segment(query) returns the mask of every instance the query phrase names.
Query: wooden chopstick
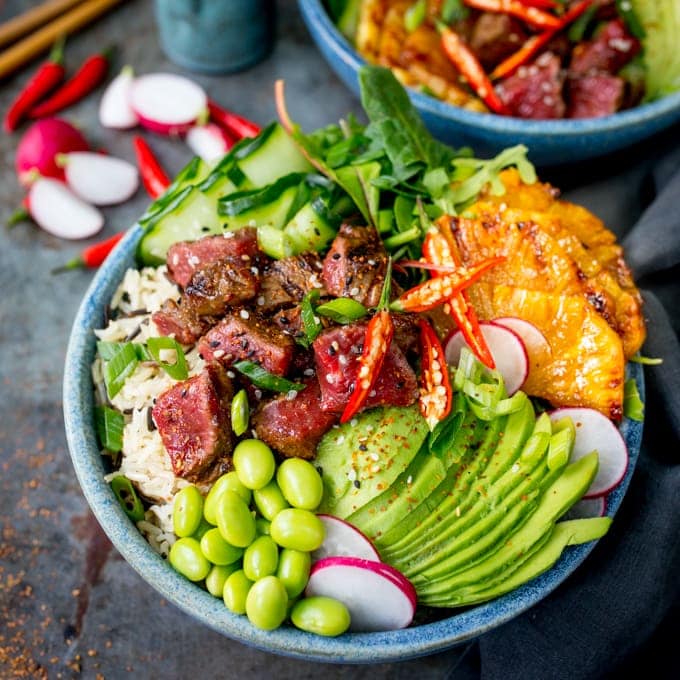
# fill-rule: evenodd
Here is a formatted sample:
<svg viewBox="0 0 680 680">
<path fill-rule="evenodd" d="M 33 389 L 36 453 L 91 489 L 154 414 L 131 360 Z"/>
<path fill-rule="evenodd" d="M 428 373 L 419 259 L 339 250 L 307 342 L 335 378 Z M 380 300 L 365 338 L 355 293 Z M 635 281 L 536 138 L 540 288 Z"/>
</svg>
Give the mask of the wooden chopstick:
<svg viewBox="0 0 680 680">
<path fill-rule="evenodd" d="M 57 16 L 70 9 L 75 5 L 80 3 L 84 0 L 47 0 L 47 1 L 0 25 L 0 47 L 10 44 L 45 24 Z"/>
<path fill-rule="evenodd" d="M 59 16 L 50 23 L 12 46 L 0 54 L 0 78 L 3 78 L 51 47 L 55 41 L 80 29 L 119 3 L 123 0 L 86 0 L 69 11 Z"/>
</svg>

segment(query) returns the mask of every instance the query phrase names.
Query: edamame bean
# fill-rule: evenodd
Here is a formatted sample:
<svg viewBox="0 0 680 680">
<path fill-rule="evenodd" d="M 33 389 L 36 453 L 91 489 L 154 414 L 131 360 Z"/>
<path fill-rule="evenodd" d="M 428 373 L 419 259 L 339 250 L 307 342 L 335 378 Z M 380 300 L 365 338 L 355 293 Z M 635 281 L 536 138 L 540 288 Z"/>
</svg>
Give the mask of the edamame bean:
<svg viewBox="0 0 680 680">
<path fill-rule="evenodd" d="M 310 553 L 286 548 L 280 552 L 277 573 L 278 578 L 282 581 L 290 599 L 294 598 L 301 594 L 305 588 L 308 582 L 311 564 L 311 557 Z"/>
<path fill-rule="evenodd" d="M 236 547 L 224 540 L 218 528 L 211 528 L 201 539 L 200 544 L 201 550 L 205 557 L 214 565 L 226 565 L 231 564 L 239 560 L 242 556 L 244 551 L 242 547 Z"/>
<path fill-rule="evenodd" d="M 173 506 L 173 529 L 175 534 L 179 537 L 189 537 L 199 528 L 202 517 L 204 501 L 200 492 L 195 486 L 191 485 L 183 488 L 175 495 Z"/>
<path fill-rule="evenodd" d="M 247 547 L 243 555 L 243 571 L 250 580 L 255 581 L 266 576 L 275 574 L 278 564 L 278 547 L 271 537 L 265 535 L 257 538 Z"/>
<path fill-rule="evenodd" d="M 254 583 L 248 592 L 246 600 L 246 613 L 251 623 L 259 628 L 266 630 L 272 630 L 279 627 L 286 618 L 288 597 L 284 586 L 277 577 L 271 575 L 263 578 Z"/>
<path fill-rule="evenodd" d="M 231 490 L 225 490 L 219 499 L 216 510 L 217 525 L 222 538 L 233 546 L 245 548 L 255 539 L 256 533 L 255 520 L 248 506 L 240 496 Z"/>
<path fill-rule="evenodd" d="M 241 435 L 247 430 L 249 422 L 249 407 L 246 389 L 241 389 L 234 397 L 231 404 L 231 423 L 232 429 L 237 436 Z"/>
<path fill-rule="evenodd" d="M 195 582 L 204 579 L 210 571 L 211 565 L 201 551 L 199 543 L 194 538 L 188 537 L 182 537 L 177 540 L 170 549 L 169 560 L 173 568 L 188 579 Z"/>
<path fill-rule="evenodd" d="M 222 494 L 227 490 L 233 491 L 239 495 L 247 505 L 251 502 L 251 491 L 244 486 L 240 481 L 235 471 L 232 471 L 221 476 L 215 483 L 210 490 L 206 498 L 203 511 L 205 519 L 214 526 L 217 524 L 216 515 L 216 509 L 218 501 Z"/>
<path fill-rule="evenodd" d="M 215 597 L 222 598 L 223 594 L 224 585 L 227 579 L 232 573 L 238 569 L 238 564 L 225 565 L 214 565 L 211 569 L 205 580 L 206 587 L 209 593 Z"/>
<path fill-rule="evenodd" d="M 246 602 L 249 591 L 254 583 L 245 576 L 245 574 L 241 568 L 228 576 L 224 584 L 223 591 L 223 600 L 228 609 L 234 613 L 239 614 L 246 614 Z"/>
<path fill-rule="evenodd" d="M 276 465 L 272 450 L 263 442 L 256 439 L 248 439 L 240 442 L 233 451 L 233 463 L 239 479 L 246 488 L 253 489 L 259 489 L 267 485 L 274 475 Z"/>
<path fill-rule="evenodd" d="M 312 596 L 298 601 L 294 606 L 291 612 L 291 619 L 294 625 L 302 630 L 324 636 L 336 636 L 342 634 L 350 627 L 350 613 L 342 602 L 326 596 Z"/>
<path fill-rule="evenodd" d="M 287 508 L 278 513 L 271 524 L 271 536 L 277 544 L 284 548 L 310 552 L 320 547 L 324 540 L 325 530 L 322 522 L 315 514 L 307 510 L 296 508 Z"/>
<path fill-rule="evenodd" d="M 258 510 L 262 516 L 271 521 L 281 510 L 290 507 L 276 481 L 272 479 L 267 485 L 259 489 L 253 491 L 253 499 Z"/>
<path fill-rule="evenodd" d="M 261 536 L 264 535 L 270 536 L 270 522 L 266 519 L 262 517 L 257 516 L 255 522 L 256 520 L 256 527 L 257 535 Z"/>
<path fill-rule="evenodd" d="M 323 485 L 321 477 L 315 467 L 308 461 L 298 458 L 290 458 L 283 461 L 278 467 L 276 479 L 283 495 L 291 506 L 308 510 L 315 510 L 321 502 L 323 493 Z"/>
</svg>

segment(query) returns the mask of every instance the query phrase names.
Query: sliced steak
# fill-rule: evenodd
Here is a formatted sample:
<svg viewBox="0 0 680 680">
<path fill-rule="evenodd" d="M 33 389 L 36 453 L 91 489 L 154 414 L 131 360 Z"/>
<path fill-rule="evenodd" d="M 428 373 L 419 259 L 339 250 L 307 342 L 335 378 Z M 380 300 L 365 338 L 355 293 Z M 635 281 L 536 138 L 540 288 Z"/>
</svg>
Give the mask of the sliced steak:
<svg viewBox="0 0 680 680">
<path fill-rule="evenodd" d="M 418 323 L 418 316 L 414 314 L 395 314 L 392 316 L 394 328 L 394 341 L 405 354 L 415 349 L 418 343 L 420 333 Z"/>
<path fill-rule="evenodd" d="M 160 334 L 167 336 L 172 336 L 180 343 L 184 345 L 192 345 L 216 322 L 215 318 L 207 316 L 201 318 L 190 305 L 182 304 L 181 298 L 179 303 L 174 300 L 169 300 L 164 303 L 161 309 L 153 314 L 152 319 Z"/>
<path fill-rule="evenodd" d="M 628 32 L 623 19 L 618 18 L 605 24 L 593 40 L 581 43 L 575 46 L 568 69 L 568 73 L 570 77 L 599 73 L 615 74 L 633 58 L 641 49 L 640 41 Z"/>
<path fill-rule="evenodd" d="M 625 84 L 622 78 L 604 73 L 596 74 L 570 79 L 568 87 L 569 103 L 567 118 L 592 118 L 615 114 L 621 107 L 625 91 Z"/>
<path fill-rule="evenodd" d="M 321 391 L 317 379 L 307 381 L 307 387 L 290 400 L 284 395 L 264 402 L 252 418 L 257 436 L 284 457 L 314 458 L 317 445 L 322 437 L 338 420 L 337 415 L 322 411 L 320 407 Z"/>
<path fill-rule="evenodd" d="M 280 310 L 273 315 L 272 321 L 282 332 L 294 338 L 299 337 L 304 334 L 301 312 L 301 305 Z"/>
<path fill-rule="evenodd" d="M 328 293 L 337 297 L 351 297 L 368 307 L 375 307 L 379 302 L 386 274 L 387 254 L 380 238 L 372 227 L 343 224 L 323 262 L 323 282 Z"/>
<path fill-rule="evenodd" d="M 322 264 L 318 255 L 314 253 L 302 253 L 304 254 L 270 262 L 265 268 L 260 283 L 260 292 L 257 302 L 259 311 L 267 312 L 293 305 L 300 302 L 307 293 L 314 289 L 318 289 L 321 295 L 325 295 L 321 279 L 322 269 Z"/>
<path fill-rule="evenodd" d="M 487 71 L 491 70 L 504 59 L 518 50 L 524 43 L 528 36 L 521 23 L 509 15 L 500 13 L 482 12 L 474 22 L 469 40 L 469 45 Z"/>
<path fill-rule="evenodd" d="M 241 259 L 245 264 L 261 256 L 257 243 L 256 229 L 252 227 L 247 227 L 233 232 L 227 232 L 223 235 L 209 236 L 190 242 L 181 242 L 174 244 L 169 248 L 166 261 L 169 276 L 181 287 L 185 287 L 189 283 L 194 272 L 208 264 L 227 257 L 233 257 Z"/>
<path fill-rule="evenodd" d="M 234 447 L 230 419 L 230 404 L 233 397 L 233 387 L 223 368 L 217 364 L 208 364 L 200 374 L 175 385 L 158 397 L 152 411 L 153 419 L 169 456 L 174 474 L 193 482 L 206 481 L 211 478 L 214 467 L 221 467 Z"/>
<path fill-rule="evenodd" d="M 359 323 L 335 327 L 322 332 L 313 344 L 317 375 L 321 390 L 321 409 L 326 412 L 341 413 L 347 403 L 356 382 L 367 324 Z M 416 376 L 397 343 L 393 339 L 375 384 L 365 404 L 366 408 L 383 405 L 406 406 L 415 402 L 418 396 L 418 388 Z"/>
<path fill-rule="evenodd" d="M 209 315 L 220 316 L 231 306 L 241 305 L 252 301 L 256 296 L 259 289 L 259 281 L 256 267 L 251 270 L 251 266 L 240 258 L 233 256 L 229 256 L 205 265 L 194 272 L 184 291 L 183 305 L 190 305 L 198 316 Z"/>
<path fill-rule="evenodd" d="M 564 78 L 559 57 L 551 52 L 545 52 L 529 65 L 520 67 L 515 74 L 503 80 L 496 88 L 501 99 L 508 108 L 511 115 L 527 119 L 555 119 L 564 117 L 566 107 L 563 96 L 563 88 Z"/>
<path fill-rule="evenodd" d="M 236 361 L 249 360 L 258 363 L 269 372 L 283 376 L 289 371 L 293 358 L 295 345 L 294 340 L 270 322 L 255 314 L 244 311 L 229 314 L 203 336 L 198 343 L 199 354 L 207 361 L 216 360 L 228 367 Z"/>
</svg>

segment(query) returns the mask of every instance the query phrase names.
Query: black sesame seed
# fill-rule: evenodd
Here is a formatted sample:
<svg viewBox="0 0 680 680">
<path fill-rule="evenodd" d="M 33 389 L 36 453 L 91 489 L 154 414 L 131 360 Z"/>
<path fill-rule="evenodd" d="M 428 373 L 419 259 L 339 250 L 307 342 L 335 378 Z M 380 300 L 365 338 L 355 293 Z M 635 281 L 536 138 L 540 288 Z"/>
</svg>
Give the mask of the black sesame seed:
<svg viewBox="0 0 680 680">
<path fill-rule="evenodd" d="M 360 450 L 365 452 L 366 450 L 367 452 L 368 448 L 365 444 L 360 444 L 359 447 Z"/>
<path fill-rule="evenodd" d="M 211 348 L 216 348 L 220 346 L 221 342 L 222 341 L 216 340 L 214 340 L 209 343 L 209 344 Z"/>
<path fill-rule="evenodd" d="M 332 255 L 332 259 L 337 260 L 338 260 L 341 258 L 341 254 L 338 252 L 337 252 Z"/>
<path fill-rule="evenodd" d="M 334 356 L 336 355 L 336 351 L 334 347 L 331 344 L 328 349 L 328 353 L 330 356 Z"/>
<path fill-rule="evenodd" d="M 359 489 L 361 485 L 359 480 L 354 480 L 353 485 L 354 483 L 355 488 Z"/>
</svg>

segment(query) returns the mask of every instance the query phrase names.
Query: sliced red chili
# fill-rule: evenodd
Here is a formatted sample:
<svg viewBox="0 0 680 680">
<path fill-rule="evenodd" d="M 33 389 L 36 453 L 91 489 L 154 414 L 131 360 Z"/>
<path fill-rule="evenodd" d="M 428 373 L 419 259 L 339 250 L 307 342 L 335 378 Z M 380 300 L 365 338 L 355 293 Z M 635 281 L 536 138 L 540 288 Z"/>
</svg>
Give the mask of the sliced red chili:
<svg viewBox="0 0 680 680">
<path fill-rule="evenodd" d="M 448 27 L 442 27 L 441 32 L 441 42 L 444 52 L 460 73 L 466 80 L 471 88 L 494 113 L 505 115 L 509 115 L 509 111 L 496 92 L 490 80 L 474 52 L 467 46 L 459 35 Z"/>
<path fill-rule="evenodd" d="M 558 0 L 520 0 L 518 1 L 527 6 L 540 8 L 543 9 L 555 9 L 560 6 Z"/>
<path fill-rule="evenodd" d="M 540 29 L 555 29 L 559 28 L 560 18 L 555 15 L 540 9 L 534 6 L 530 6 L 518 0 L 464 0 L 465 4 L 473 8 L 489 12 L 501 13 L 514 16 L 534 27 Z"/>
<path fill-rule="evenodd" d="M 80 255 L 61 266 L 53 269 L 51 273 L 55 274 L 75 269 L 88 268 L 95 268 L 99 267 L 117 244 L 123 237 L 125 232 L 119 232 L 104 240 L 87 247 L 82 250 Z"/>
<path fill-rule="evenodd" d="M 450 413 L 452 402 L 452 392 L 444 350 L 435 331 L 427 321 L 421 318 L 419 321 L 420 331 L 421 359 L 421 385 L 419 401 L 419 409 L 431 430 Z"/>
<path fill-rule="evenodd" d="M 368 324 L 366 332 L 362 354 L 359 360 L 359 368 L 354 389 L 340 419 L 341 424 L 347 422 L 361 409 L 374 385 L 382 366 L 394 333 L 394 326 L 389 310 L 383 309 L 375 314 Z"/>
<path fill-rule="evenodd" d="M 253 122 L 220 106 L 215 102 L 209 99 L 208 106 L 210 117 L 214 122 L 235 138 L 236 141 L 246 137 L 254 137 L 258 135 L 261 130 L 260 126 Z"/>
<path fill-rule="evenodd" d="M 163 169 L 148 143 L 140 136 L 134 136 L 133 143 L 143 185 L 150 197 L 154 199 L 163 194 L 171 182 L 169 178 Z"/>
</svg>

